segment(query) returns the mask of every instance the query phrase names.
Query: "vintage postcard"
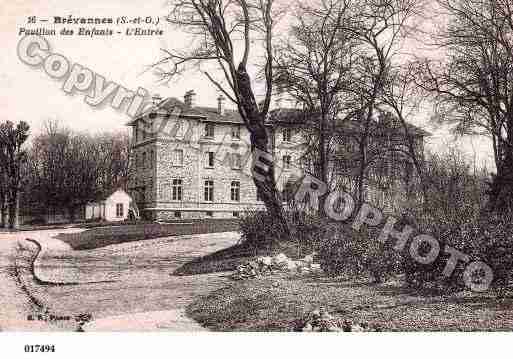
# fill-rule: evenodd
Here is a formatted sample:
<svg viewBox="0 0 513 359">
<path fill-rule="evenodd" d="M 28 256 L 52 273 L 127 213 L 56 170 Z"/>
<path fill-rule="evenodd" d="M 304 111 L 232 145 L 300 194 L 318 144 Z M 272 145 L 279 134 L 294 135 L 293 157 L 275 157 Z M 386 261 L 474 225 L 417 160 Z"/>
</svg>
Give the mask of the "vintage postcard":
<svg viewBox="0 0 513 359">
<path fill-rule="evenodd" d="M 0 104 L 0 336 L 15 332 L 46 333 L 140 333 L 215 332 L 294 332 L 296 342 L 328 331 L 342 340 L 348 331 L 373 340 L 393 332 L 504 332 L 513 329 L 512 269 L 513 259 L 513 3 L 509 0 L 246 0 L 47 1 L 2 1 L 1 30 Z M 19 354 L 58 352 L 56 341 L 26 340 Z"/>
</svg>

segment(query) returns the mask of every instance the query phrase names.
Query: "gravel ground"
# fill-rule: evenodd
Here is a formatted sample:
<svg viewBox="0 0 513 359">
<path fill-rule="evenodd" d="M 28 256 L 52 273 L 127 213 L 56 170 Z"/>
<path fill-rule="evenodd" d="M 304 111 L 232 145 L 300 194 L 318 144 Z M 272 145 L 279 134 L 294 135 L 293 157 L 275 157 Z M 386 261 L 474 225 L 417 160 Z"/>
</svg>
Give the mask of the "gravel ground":
<svg viewBox="0 0 513 359">
<path fill-rule="evenodd" d="M 180 316 L 186 306 L 199 296 L 226 285 L 227 280 L 222 273 L 184 277 L 172 276 L 173 271 L 191 259 L 231 246 L 239 240 L 239 234 L 233 232 L 162 238 L 113 245 L 98 249 L 77 251 L 64 249 L 53 237 L 57 234 L 51 230 L 16 235 L 8 235 L 12 238 L 2 241 L 2 268 L 6 268 L 1 277 L 2 288 L 6 287 L 10 293 L 8 297 L 1 297 L 11 306 L 2 306 L 1 326 L 5 330 L 23 329 L 22 324 L 12 325 L 13 321 L 27 325 L 39 325 L 43 327 L 31 330 L 76 330 L 77 326 L 74 318 L 81 314 L 91 315 L 93 320 L 109 318 L 115 316 L 118 322 L 123 323 L 130 319 L 130 315 L 140 316 L 143 312 L 176 311 Z M 8 269 L 14 262 L 16 243 L 22 243 L 26 250 L 35 252 L 38 247 L 23 238 L 35 238 L 51 246 L 56 246 L 56 251 L 46 250 L 43 260 L 39 260 L 37 270 L 48 280 L 49 278 L 62 283 L 57 285 L 32 282 L 27 285 L 29 294 L 53 316 L 64 319 L 52 322 L 40 321 L 26 321 L 27 317 L 34 312 L 31 308 L 31 302 L 19 287 L 14 279 L 9 277 Z M 162 326 L 161 330 L 173 330 L 168 326 Z M 187 329 L 180 318 L 180 328 Z M 190 326 L 189 330 L 195 330 L 196 326 Z M 76 284 L 61 284 L 72 281 Z M 16 318 L 7 318 L 16 314 Z M 117 330 L 125 330 L 122 326 Z"/>
<path fill-rule="evenodd" d="M 2 294 L 0 297 L 0 330 L 5 331 L 49 331 L 62 329 L 53 321 L 48 320 L 48 315 L 40 305 L 31 298 L 27 288 L 30 284 L 26 282 L 27 278 L 26 275 L 30 270 L 31 252 L 27 252 L 20 243 L 18 236 L 6 234 L 0 234 L 0 279 Z"/>
</svg>

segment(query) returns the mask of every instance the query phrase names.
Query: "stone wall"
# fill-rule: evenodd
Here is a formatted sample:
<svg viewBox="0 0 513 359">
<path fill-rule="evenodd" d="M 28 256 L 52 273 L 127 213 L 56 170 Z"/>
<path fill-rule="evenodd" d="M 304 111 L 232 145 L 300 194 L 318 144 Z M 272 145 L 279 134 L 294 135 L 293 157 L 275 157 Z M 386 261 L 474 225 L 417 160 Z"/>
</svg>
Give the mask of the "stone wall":
<svg viewBox="0 0 513 359">
<path fill-rule="evenodd" d="M 233 217 L 235 212 L 240 214 L 247 210 L 263 210 L 263 203 L 256 200 L 256 188 L 246 166 L 246 170 L 234 168 L 230 155 L 240 153 L 242 165 L 247 165 L 251 162 L 249 155 L 249 132 L 241 125 L 241 139 L 232 138 L 231 133 L 232 124 L 215 123 L 214 138 L 204 138 L 205 123 L 198 120 L 191 119 L 181 125 L 176 137 L 172 138 L 161 133 L 134 145 L 134 158 L 140 159 L 135 167 L 132 188 L 145 186 L 144 197 L 138 192 L 136 201 L 149 219 L 167 220 L 176 219 L 179 211 L 181 218 L 196 218 L 201 217 L 228 218 Z M 206 180 L 214 180 L 214 199 L 211 203 L 204 200 L 204 185 Z M 182 179 L 182 200 L 172 200 L 173 179 Z M 240 201 L 231 201 L 231 181 L 240 182 Z M 183 151 L 183 164 L 175 163 L 174 152 L 177 148 Z M 207 167 L 207 152 L 214 152 L 214 167 Z M 147 162 L 144 166 L 141 159 L 145 151 Z M 150 159 L 152 150 L 155 156 Z"/>
<path fill-rule="evenodd" d="M 234 124 L 215 122 L 214 137 L 205 138 L 205 121 L 197 118 L 175 119 L 171 116 L 164 131 L 158 133 L 154 130 L 161 127 L 161 119 L 157 118 L 153 120 L 154 134 L 146 137 L 138 136 L 138 141 L 134 147 L 134 157 L 139 160 L 134 164 L 131 194 L 137 203 L 142 213 L 149 219 L 170 220 L 176 218 L 175 213 L 179 211 L 181 218 L 213 217 L 222 218 L 232 217 L 235 212 L 241 213 L 245 211 L 260 210 L 264 209 L 263 202 L 257 201 L 256 190 L 250 170 L 251 161 L 249 132 L 240 124 L 240 139 L 232 138 L 231 131 Z M 293 128 L 291 141 L 284 141 L 283 134 L 285 127 L 281 126 L 268 132 L 275 137 L 270 140 L 276 161 L 276 180 L 279 191 L 283 191 L 287 183 L 302 178 L 304 174 L 301 168 L 300 158 L 304 150 L 302 132 Z M 369 187 L 370 196 L 386 205 L 404 201 L 405 188 L 397 188 L 394 198 L 388 198 L 379 191 L 375 193 Z M 208 203 L 204 198 L 204 184 L 206 180 L 214 180 L 214 200 Z M 172 200 L 173 179 L 182 179 L 182 200 Z M 231 201 L 231 181 L 240 181 L 240 201 Z M 234 169 L 229 157 L 234 153 L 240 153 L 243 169 Z M 183 164 L 173 163 L 173 154 L 176 149 L 183 149 Z M 214 167 L 207 167 L 206 152 L 213 152 L 215 156 Z M 283 156 L 291 156 L 290 168 L 286 168 L 283 162 Z M 146 162 L 142 160 L 143 153 L 146 153 Z M 173 137 L 169 136 L 169 131 L 172 127 Z M 342 183 L 346 179 L 340 178 L 338 182 Z M 422 151 L 422 142 L 418 146 Z"/>
</svg>

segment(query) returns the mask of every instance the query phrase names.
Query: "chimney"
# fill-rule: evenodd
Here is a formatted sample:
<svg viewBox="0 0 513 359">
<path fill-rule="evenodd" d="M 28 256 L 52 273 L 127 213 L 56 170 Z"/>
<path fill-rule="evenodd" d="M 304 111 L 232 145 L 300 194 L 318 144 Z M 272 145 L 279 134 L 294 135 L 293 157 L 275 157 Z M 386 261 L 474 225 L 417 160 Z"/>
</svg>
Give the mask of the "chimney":
<svg viewBox="0 0 513 359">
<path fill-rule="evenodd" d="M 162 101 L 162 97 L 158 94 L 154 94 L 152 97 L 152 103 L 154 107 L 155 105 L 155 107 Z"/>
<path fill-rule="evenodd" d="M 225 108 L 224 104 L 225 100 L 225 98 L 222 94 L 217 98 L 218 104 L 218 112 L 220 115 L 224 115 L 225 113 Z"/>
<path fill-rule="evenodd" d="M 184 101 L 187 108 L 192 108 L 196 106 L 196 94 L 194 90 L 190 90 L 186 92 L 184 96 Z"/>
</svg>

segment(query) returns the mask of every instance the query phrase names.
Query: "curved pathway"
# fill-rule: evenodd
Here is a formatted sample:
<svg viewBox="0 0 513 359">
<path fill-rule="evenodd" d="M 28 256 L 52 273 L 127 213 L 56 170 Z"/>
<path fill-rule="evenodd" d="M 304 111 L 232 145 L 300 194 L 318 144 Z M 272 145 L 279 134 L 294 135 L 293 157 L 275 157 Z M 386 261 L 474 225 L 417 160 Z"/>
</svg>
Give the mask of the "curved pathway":
<svg viewBox="0 0 513 359">
<path fill-rule="evenodd" d="M 0 296 L 0 330 L 5 331 L 41 331 L 60 330 L 61 328 L 46 320 L 47 316 L 42 307 L 34 299 L 30 294 L 29 290 L 31 278 L 31 262 L 33 259 L 33 251 L 27 250 L 19 234 L 4 233 L 0 233 L 0 287 L 2 292 Z"/>
<path fill-rule="evenodd" d="M 203 329 L 196 323 L 186 317 L 184 313 L 185 307 L 199 295 L 204 295 L 226 284 L 227 278 L 222 274 L 212 274 L 182 277 L 172 276 L 173 271 L 185 263 L 195 258 L 230 246 L 237 242 L 240 236 L 237 232 L 231 232 L 170 237 L 119 244 L 93 250 L 75 251 L 63 242 L 54 238 L 57 234 L 77 230 L 60 230 L 18 234 L 17 237 L 30 238 L 38 243 L 40 252 L 34 264 L 34 271 L 41 282 L 33 290 L 37 299 L 54 312 L 57 317 L 72 318 L 80 314 L 91 314 L 93 321 L 85 325 L 82 329 L 93 331 L 107 330 L 112 331 L 148 331 L 165 330 L 194 331 Z"/>
</svg>

